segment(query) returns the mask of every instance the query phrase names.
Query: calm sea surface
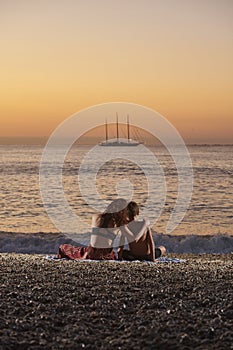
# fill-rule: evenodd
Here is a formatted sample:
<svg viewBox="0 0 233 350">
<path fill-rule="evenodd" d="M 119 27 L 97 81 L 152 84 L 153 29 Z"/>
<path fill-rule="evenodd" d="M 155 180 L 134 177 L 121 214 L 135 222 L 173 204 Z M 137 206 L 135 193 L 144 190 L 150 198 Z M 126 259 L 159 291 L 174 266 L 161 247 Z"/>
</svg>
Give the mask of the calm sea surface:
<svg viewBox="0 0 233 350">
<path fill-rule="evenodd" d="M 233 235 L 233 146 L 189 146 L 189 150 L 193 165 L 194 184 L 191 202 L 182 222 L 171 234 L 177 235 L 207 235 L 226 234 Z M 0 207 L 0 232 L 29 233 L 43 232 L 47 233 L 58 232 L 46 213 L 41 198 L 39 184 L 39 167 L 43 146 L 10 146 L 1 145 L 0 150 L 0 184 L 1 188 Z M 97 174 L 95 188 L 103 199 L 110 200 L 117 197 L 117 187 L 120 181 L 121 190 L 128 192 L 130 180 L 133 187 L 133 199 L 139 203 L 142 207 L 146 205 L 148 194 L 148 186 L 147 179 L 141 168 L 134 163 L 121 158 L 117 154 L 117 148 L 113 152 L 113 160 L 104 164 L 99 168 L 95 169 L 95 160 L 93 160 L 94 168 L 89 171 Z M 73 210 L 87 222 L 87 228 L 90 222 L 94 209 L 85 202 L 79 188 L 78 177 L 78 170 L 83 158 L 90 149 L 86 146 L 75 146 L 70 151 L 65 162 L 63 172 L 63 179 L 64 191 L 68 201 Z M 162 146 L 150 148 L 156 157 L 165 175 L 166 185 L 166 200 L 160 216 L 153 227 L 159 233 L 165 233 L 165 228 L 177 197 L 177 174 L 174 162 Z M 140 155 L 139 163 L 143 164 L 144 156 Z M 150 216 L 156 215 L 151 208 Z M 154 201 L 150 194 L 149 203 Z M 138 147 L 133 147 L 136 153 Z M 161 185 L 159 180 L 157 186 Z"/>
</svg>

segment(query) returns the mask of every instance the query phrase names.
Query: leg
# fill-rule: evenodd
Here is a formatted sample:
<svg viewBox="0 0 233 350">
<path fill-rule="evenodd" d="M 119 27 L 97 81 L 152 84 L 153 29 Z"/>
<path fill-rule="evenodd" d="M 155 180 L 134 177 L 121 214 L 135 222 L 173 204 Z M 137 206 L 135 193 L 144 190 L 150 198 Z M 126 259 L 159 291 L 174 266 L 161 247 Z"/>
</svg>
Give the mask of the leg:
<svg viewBox="0 0 233 350">
<path fill-rule="evenodd" d="M 158 258 L 164 255 L 165 255 L 166 251 L 166 248 L 163 246 L 158 246 L 160 247 L 156 247 L 155 250 L 155 258 Z"/>
<path fill-rule="evenodd" d="M 129 250 L 123 250 L 122 253 L 122 259 L 128 261 L 132 261 L 137 259 L 131 254 Z"/>
</svg>

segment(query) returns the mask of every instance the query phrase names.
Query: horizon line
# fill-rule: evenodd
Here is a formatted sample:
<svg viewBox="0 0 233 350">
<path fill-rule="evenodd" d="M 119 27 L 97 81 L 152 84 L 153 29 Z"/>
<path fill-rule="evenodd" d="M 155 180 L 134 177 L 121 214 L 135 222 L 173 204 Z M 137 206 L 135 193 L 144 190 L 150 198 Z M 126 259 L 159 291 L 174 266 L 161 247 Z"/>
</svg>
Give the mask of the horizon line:
<svg viewBox="0 0 233 350">
<path fill-rule="evenodd" d="M 40 140 L 42 144 L 46 142 L 49 138 L 49 136 L 31 136 L 33 137 L 27 136 L 0 136 L 0 145 L 12 145 L 23 144 L 21 143 L 22 141 L 24 145 L 33 145 L 32 141 L 38 141 Z M 206 146 L 204 145 L 219 146 L 223 145 L 226 146 L 233 146 L 233 143 L 229 141 L 208 140 L 204 141 L 200 140 L 201 141 L 185 141 L 184 139 L 184 143 L 189 146 Z M 94 143 L 88 143 L 87 140 L 100 140 L 103 138 L 99 137 L 91 137 L 86 136 L 88 137 L 83 137 L 83 142 L 79 143 L 77 139 L 76 141 L 78 144 L 83 146 L 87 145 L 91 145 Z M 151 138 L 147 138 L 148 142 L 147 146 L 163 146 L 160 142 L 156 143 L 156 142 L 149 143 L 150 139 Z M 10 141 L 15 141 L 12 143 L 8 142 Z M 4 142 L 2 144 L 2 141 L 6 141 Z M 86 138 L 86 142 L 84 142 L 85 140 Z M 15 142 L 18 141 L 19 143 Z"/>
</svg>

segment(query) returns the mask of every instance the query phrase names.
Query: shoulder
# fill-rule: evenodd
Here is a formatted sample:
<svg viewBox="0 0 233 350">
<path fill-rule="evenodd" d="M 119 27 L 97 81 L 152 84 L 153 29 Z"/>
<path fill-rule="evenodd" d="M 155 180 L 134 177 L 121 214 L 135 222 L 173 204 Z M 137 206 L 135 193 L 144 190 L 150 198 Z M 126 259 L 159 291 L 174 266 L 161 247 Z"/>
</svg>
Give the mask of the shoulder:
<svg viewBox="0 0 233 350">
<path fill-rule="evenodd" d="M 142 221 L 145 226 L 150 227 L 150 222 L 147 218 L 143 218 L 143 220 Z"/>
<path fill-rule="evenodd" d="M 130 231 L 135 235 L 138 237 L 136 238 L 142 237 L 143 234 L 147 232 L 148 227 L 146 226 L 145 221 L 133 221 L 131 222 L 127 225 L 127 226 Z"/>
<path fill-rule="evenodd" d="M 101 214 L 94 214 L 92 217 L 92 227 L 98 227 L 100 226 L 101 218 Z"/>
<path fill-rule="evenodd" d="M 142 219 L 144 220 L 136 221 L 132 222 L 132 227 L 139 229 L 143 229 L 144 228 L 145 230 L 150 227 L 150 221 L 147 219 Z M 131 224 L 130 222 L 129 226 Z"/>
</svg>

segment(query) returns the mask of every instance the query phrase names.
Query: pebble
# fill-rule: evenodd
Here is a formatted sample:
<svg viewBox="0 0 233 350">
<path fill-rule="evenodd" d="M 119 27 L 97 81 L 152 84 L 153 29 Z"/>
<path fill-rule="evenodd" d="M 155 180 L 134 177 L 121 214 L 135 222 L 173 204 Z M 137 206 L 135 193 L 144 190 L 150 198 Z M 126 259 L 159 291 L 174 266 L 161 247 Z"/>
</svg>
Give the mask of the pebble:
<svg viewBox="0 0 233 350">
<path fill-rule="evenodd" d="M 43 255 L 0 254 L 0 350 L 23 349 L 35 350 L 46 349 L 119 349 L 123 350 L 180 349 L 231 349 L 233 342 L 232 281 L 233 255 L 180 255 L 175 257 L 186 259 L 186 263 L 174 264 L 121 263 L 101 262 L 83 262 L 46 260 Z"/>
</svg>

